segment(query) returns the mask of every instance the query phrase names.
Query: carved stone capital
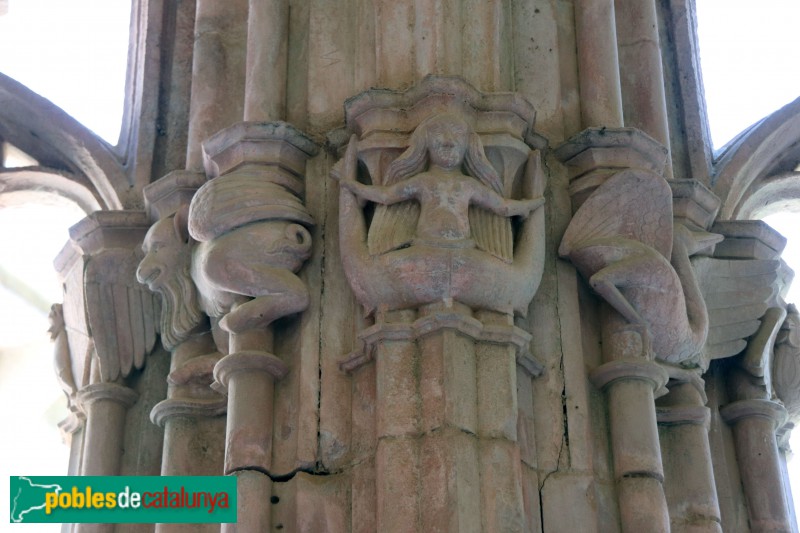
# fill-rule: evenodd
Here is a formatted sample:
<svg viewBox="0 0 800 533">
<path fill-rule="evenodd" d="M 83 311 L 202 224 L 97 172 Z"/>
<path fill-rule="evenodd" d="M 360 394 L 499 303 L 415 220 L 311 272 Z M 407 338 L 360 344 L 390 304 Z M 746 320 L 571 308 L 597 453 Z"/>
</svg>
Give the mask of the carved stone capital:
<svg viewBox="0 0 800 533">
<path fill-rule="evenodd" d="M 634 128 L 608 128 L 602 127 L 583 130 L 555 149 L 554 154 L 569 169 L 570 183 L 569 191 L 573 204 L 573 210 L 577 210 L 593 191 L 612 175 L 624 169 L 639 169 L 662 175 L 666 165 L 668 151 L 665 147 L 643 132 Z"/>
<path fill-rule="evenodd" d="M 144 211 L 100 211 L 90 215 L 71 228 L 69 232 L 73 246 L 69 253 L 63 251 L 60 261 L 63 271 L 70 261 L 74 261 L 69 280 L 65 284 L 65 319 L 69 328 L 71 315 L 77 311 L 86 313 L 81 325 L 91 335 L 97 362 L 97 381 L 112 382 L 125 377 L 144 366 L 146 357 L 152 350 L 156 340 L 158 304 L 151 293 L 137 282 L 135 272 L 141 256 L 141 244 L 150 223 Z M 72 352 L 80 356 L 93 349 L 90 345 L 80 347 L 83 351 L 74 352 L 76 346 L 71 346 Z M 75 309 L 82 303 L 83 310 Z M 76 285 L 79 277 L 81 285 Z"/>
<path fill-rule="evenodd" d="M 274 319 L 304 310 L 308 303 L 307 288 L 295 274 L 310 255 L 311 236 L 307 228 L 314 224 L 302 201 L 305 160 L 316 152 L 316 145 L 288 123 L 240 123 L 218 133 L 203 144 L 209 181 L 198 190 L 191 202 L 188 218 L 189 234 L 198 241 L 192 264 L 192 276 L 200 292 L 204 307 L 210 316 L 221 317 L 220 326 L 233 334 L 268 326 Z"/>
<path fill-rule="evenodd" d="M 511 314 L 525 314 L 541 278 L 544 248 L 543 173 L 539 153 L 530 146 L 542 146 L 532 129 L 535 112 L 530 104 L 514 93 L 482 94 L 459 78 L 428 77 L 418 86 L 405 92 L 370 90 L 345 102 L 346 133 L 351 135 L 346 152 L 334 169 L 332 176 L 340 181 L 340 240 L 345 272 L 357 298 L 370 314 L 380 309 L 412 309 L 450 299 L 474 309 L 486 309 Z"/>
<path fill-rule="evenodd" d="M 668 182 L 672 190 L 673 217 L 675 221 L 694 230 L 706 230 L 710 228 L 715 219 L 722 201 L 709 189 L 696 179 L 669 180 Z M 709 248 L 708 253 L 712 253 L 715 249 Z"/>
<path fill-rule="evenodd" d="M 592 370 L 589 376 L 593 385 L 601 390 L 607 388 L 615 382 L 622 380 L 642 380 L 651 384 L 657 397 L 667 393 L 665 386 L 669 378 L 667 371 L 661 366 L 654 362 L 638 360 L 619 360 L 606 363 Z"/>
<path fill-rule="evenodd" d="M 763 418 L 770 420 L 775 431 L 785 424 L 787 419 L 787 413 L 785 407 L 779 403 L 770 400 L 758 399 L 748 399 L 734 402 L 724 406 L 720 409 L 720 413 L 724 421 L 731 425 L 736 424 L 739 420 L 755 417 Z"/>
<path fill-rule="evenodd" d="M 775 341 L 774 354 L 772 364 L 772 382 L 776 395 L 786 407 L 790 421 L 794 423 L 800 421 L 800 315 L 794 305 L 790 305 L 786 308 L 788 312 Z"/>
<path fill-rule="evenodd" d="M 194 172 L 186 170 L 176 170 L 149 184 L 143 190 L 146 210 L 151 220 L 156 221 L 172 216 L 180 210 L 188 206 L 197 190 L 206 182 L 206 176 L 201 172 Z"/>
<path fill-rule="evenodd" d="M 319 147 L 303 133 L 287 122 L 240 122 L 215 134 L 203 143 L 205 170 L 210 180 L 252 165 L 258 166 L 262 170 L 270 170 L 270 180 L 288 189 L 299 197 L 305 190 L 304 179 L 306 161 L 318 153 Z"/>
<path fill-rule="evenodd" d="M 725 240 L 717 246 L 714 257 L 737 259 L 749 259 L 772 260 L 779 259 L 782 252 L 786 245 L 786 238 L 761 220 L 738 220 L 734 221 L 718 221 L 714 223 L 712 230 L 725 236 Z"/>
</svg>

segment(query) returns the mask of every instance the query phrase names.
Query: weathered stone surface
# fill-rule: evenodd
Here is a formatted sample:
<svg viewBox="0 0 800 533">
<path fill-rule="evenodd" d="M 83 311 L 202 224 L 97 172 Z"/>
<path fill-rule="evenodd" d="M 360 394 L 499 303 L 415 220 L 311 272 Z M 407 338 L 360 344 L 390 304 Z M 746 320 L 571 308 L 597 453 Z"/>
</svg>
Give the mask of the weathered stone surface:
<svg viewBox="0 0 800 533">
<path fill-rule="evenodd" d="M 233 531 L 666 531 L 741 532 L 797 528 L 784 484 L 788 432 L 781 407 L 797 416 L 795 314 L 782 318 L 790 272 L 779 262 L 784 241 L 760 222 L 735 219 L 788 206 L 796 201 L 800 103 L 795 102 L 742 135 L 715 160 L 708 138 L 697 66 L 694 5 L 690 0 L 453 0 L 377 1 L 199 0 L 192 2 L 134 2 L 129 99 L 120 145 L 110 148 L 51 106 L 0 75 L 0 144 L 31 154 L 33 167 L 0 170 L 0 207 L 25 196 L 59 193 L 93 214 L 75 229 L 57 264 L 65 290 L 63 307 L 52 314 L 56 375 L 69 400 L 70 417 L 60 424 L 72 447 L 69 474 L 184 475 L 229 473 L 240 478 L 239 524 L 80 525 L 69 530 L 138 532 Z"/>
<path fill-rule="evenodd" d="M 615 174 L 598 187 L 576 213 L 562 241 L 559 252 L 562 257 L 569 258 L 598 294 L 629 322 L 644 327 L 657 359 L 673 363 L 680 363 L 696 358 L 705 342 L 708 329 L 708 319 L 703 300 L 688 257 L 721 240 L 719 235 L 692 231 L 679 223 L 673 226 L 670 189 L 660 176 L 643 170 L 625 170 Z M 640 191 L 653 202 L 645 207 L 637 205 L 639 201 L 636 191 Z"/>
</svg>

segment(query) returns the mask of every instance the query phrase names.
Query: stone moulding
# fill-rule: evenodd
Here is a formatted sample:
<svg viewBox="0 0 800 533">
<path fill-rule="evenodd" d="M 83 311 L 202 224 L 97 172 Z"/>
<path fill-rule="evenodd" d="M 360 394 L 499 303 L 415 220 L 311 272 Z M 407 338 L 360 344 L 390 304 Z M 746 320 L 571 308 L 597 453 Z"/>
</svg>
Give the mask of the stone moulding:
<svg viewBox="0 0 800 533">
<path fill-rule="evenodd" d="M 384 323 L 376 324 L 362 331 L 358 337 L 364 344 L 363 349 L 355 351 L 339 364 L 343 371 L 351 373 L 373 360 L 375 345 L 385 340 L 401 340 L 412 341 L 444 329 L 457 331 L 477 341 L 493 343 L 500 345 L 509 344 L 515 346 L 517 363 L 530 375 L 534 377 L 540 375 L 544 370 L 544 366 L 527 351 L 533 336 L 515 325 L 486 325 L 477 319 L 457 313 L 435 313 L 420 318 L 411 323 Z"/>
<path fill-rule="evenodd" d="M 636 379 L 648 382 L 653 388 L 655 397 L 661 396 L 667 393 L 666 385 L 669 378 L 667 371 L 662 367 L 650 361 L 640 360 L 618 360 L 606 363 L 593 370 L 590 375 L 590 380 L 595 387 L 602 390 L 618 380 Z"/>
<path fill-rule="evenodd" d="M 192 275 L 210 315 L 222 318 L 220 326 L 229 331 L 240 332 L 267 325 L 279 317 L 301 311 L 307 306 L 308 295 L 306 287 L 295 274 L 310 255 L 311 237 L 307 229 L 315 223 L 302 202 L 305 161 L 318 151 L 316 145 L 298 130 L 284 122 L 257 123 L 244 121 L 221 131 L 203 143 L 205 166 L 209 181 L 199 189 L 192 199 L 188 215 L 188 231 L 198 242 L 192 266 Z"/>
<path fill-rule="evenodd" d="M 151 411 L 150 416 L 152 422 L 161 427 L 165 427 L 167 420 L 175 417 L 198 418 L 211 418 L 224 415 L 227 409 L 227 401 L 223 398 L 216 400 L 170 399 L 162 401 L 155 405 Z"/>
<path fill-rule="evenodd" d="M 632 128 L 618 128 L 612 129 L 604 128 L 589 128 L 577 134 L 561 145 L 555 148 L 554 155 L 568 167 L 570 180 L 569 192 L 572 199 L 573 208 L 575 212 L 593 192 L 612 175 L 624 169 L 633 168 L 645 170 L 661 175 L 666 165 L 667 151 L 665 147 L 639 130 Z"/>
<path fill-rule="evenodd" d="M 117 403 L 127 408 L 135 404 L 139 397 L 136 392 L 129 388 L 115 383 L 94 383 L 82 388 L 77 394 L 77 401 L 85 412 L 86 406 L 99 401 L 108 401 Z"/>
<path fill-rule="evenodd" d="M 701 425 L 708 429 L 710 424 L 711 417 L 710 408 L 703 406 L 675 406 L 677 407 L 659 408 L 656 409 L 658 425 L 677 425 L 692 424 Z"/>
</svg>

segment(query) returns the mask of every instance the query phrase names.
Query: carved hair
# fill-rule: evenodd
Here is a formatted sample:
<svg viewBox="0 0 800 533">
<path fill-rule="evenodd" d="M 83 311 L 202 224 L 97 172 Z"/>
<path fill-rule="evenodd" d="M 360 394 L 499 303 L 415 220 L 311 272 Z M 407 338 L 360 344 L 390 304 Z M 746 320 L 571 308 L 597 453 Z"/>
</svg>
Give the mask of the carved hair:
<svg viewBox="0 0 800 533">
<path fill-rule="evenodd" d="M 191 244 L 186 244 L 184 236 L 187 232 L 180 229 L 181 218 L 178 217 L 172 220 L 167 219 L 157 222 L 171 226 L 170 238 L 174 238 L 173 246 L 181 247 L 177 263 L 173 265 L 164 265 L 167 271 L 172 273 L 161 286 L 154 290 L 162 296 L 161 329 L 162 343 L 169 351 L 188 338 L 193 330 L 203 321 L 204 315 L 199 304 L 197 290 L 190 275 L 191 249 Z"/>
<path fill-rule="evenodd" d="M 428 132 L 431 126 L 441 121 L 452 121 L 462 124 L 467 131 L 467 148 L 463 162 L 467 174 L 474 177 L 499 194 L 503 194 L 502 183 L 498 174 L 485 155 L 482 143 L 478 134 L 462 119 L 456 115 L 448 113 L 444 113 L 430 117 L 419 124 L 410 137 L 408 149 L 404 152 L 388 166 L 384 181 L 384 185 L 391 185 L 427 170 L 429 158 L 429 151 Z"/>
</svg>

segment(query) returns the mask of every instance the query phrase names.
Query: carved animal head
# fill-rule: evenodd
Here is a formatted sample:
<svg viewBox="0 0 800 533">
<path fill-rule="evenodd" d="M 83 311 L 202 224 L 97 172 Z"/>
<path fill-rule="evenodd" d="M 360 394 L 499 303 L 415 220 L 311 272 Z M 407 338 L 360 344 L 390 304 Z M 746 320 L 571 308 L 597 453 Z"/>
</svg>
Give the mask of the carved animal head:
<svg viewBox="0 0 800 533">
<path fill-rule="evenodd" d="M 152 226 L 146 236 L 142 247 L 145 254 L 137 269 L 137 279 L 162 297 L 161 330 L 162 342 L 167 349 L 171 349 L 188 338 L 189 334 L 203 321 L 203 314 L 198 303 L 197 290 L 190 276 L 191 246 L 185 226 L 185 218 L 180 214 L 161 219 Z"/>
<path fill-rule="evenodd" d="M 673 251 L 676 248 L 684 250 L 691 256 L 720 242 L 724 239 L 723 235 L 703 231 L 691 230 L 681 223 L 675 223 L 673 231 Z"/>
<path fill-rule="evenodd" d="M 388 166 L 384 184 L 391 185 L 426 170 L 430 163 L 448 169 L 460 168 L 463 164 L 466 174 L 474 177 L 498 193 L 502 195 L 502 182 L 497 172 L 485 156 L 482 143 L 478 134 L 460 117 L 452 113 L 441 113 L 422 121 L 409 138 L 409 148 Z"/>
</svg>

